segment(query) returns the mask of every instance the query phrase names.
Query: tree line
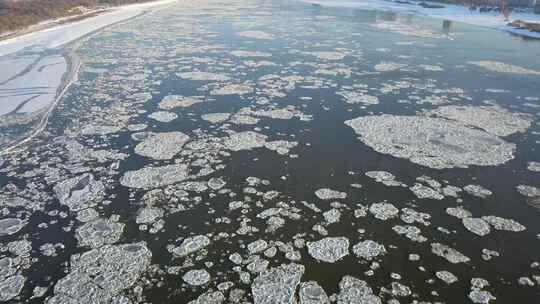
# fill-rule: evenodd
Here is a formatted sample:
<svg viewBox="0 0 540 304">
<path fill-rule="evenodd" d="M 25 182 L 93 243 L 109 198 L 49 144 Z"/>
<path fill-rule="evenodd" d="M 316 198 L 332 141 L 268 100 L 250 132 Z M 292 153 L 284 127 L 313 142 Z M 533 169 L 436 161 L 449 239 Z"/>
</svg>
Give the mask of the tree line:
<svg viewBox="0 0 540 304">
<path fill-rule="evenodd" d="M 19 30 L 46 20 L 74 15 L 79 13 L 75 8 L 83 6 L 91 9 L 103 5 L 111 6 L 134 3 L 147 2 L 152 0 L 0 0 L 0 33 Z"/>
</svg>

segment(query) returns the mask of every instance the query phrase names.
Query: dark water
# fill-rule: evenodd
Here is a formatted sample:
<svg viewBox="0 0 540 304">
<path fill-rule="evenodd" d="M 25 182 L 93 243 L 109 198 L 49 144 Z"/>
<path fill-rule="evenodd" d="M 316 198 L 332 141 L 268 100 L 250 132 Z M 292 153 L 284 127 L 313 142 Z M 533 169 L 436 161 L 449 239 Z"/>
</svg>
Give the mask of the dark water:
<svg viewBox="0 0 540 304">
<path fill-rule="evenodd" d="M 540 43 L 495 31 L 453 22 L 449 30 L 443 21 L 386 12 L 323 8 L 289 1 L 242 1 L 175 5 L 112 27 L 91 36 L 76 50 L 84 64 L 79 79 L 56 108 L 44 133 L 20 152 L 6 156 L 1 179 L 4 196 L 21 195 L 41 202 L 37 211 L 3 207 L 30 223 L 14 235 L 0 237 L 3 244 L 24 238 L 32 242 L 31 263 L 20 271 L 27 279 L 18 300 L 37 304 L 54 295 L 53 286 L 70 271 L 70 256 L 90 250 L 79 246 L 74 231 L 83 224 L 75 219 L 78 214 L 59 204 L 52 189 L 59 181 L 81 175 L 66 167 L 77 163 L 105 183 L 107 203 L 95 207 L 101 219 L 116 215 L 125 226 L 118 244 L 145 241 L 152 254 L 152 264 L 161 271 L 146 271 L 137 283 L 121 293 L 138 302 L 133 286 L 144 286 L 143 299 L 152 303 L 187 303 L 227 279 L 247 292 L 246 299 L 251 301 L 250 286 L 241 283 L 228 256 L 236 251 L 247 257 L 244 245 L 256 240 L 291 242 L 298 237 L 310 242 L 324 238 L 311 228 L 324 222 L 323 216 L 304 207 L 299 201 L 313 203 L 324 212 L 331 209 L 330 201 L 319 200 L 314 193 L 319 188 L 331 188 L 349 194 L 342 202 L 340 222 L 327 225 L 328 236 L 346 236 L 352 245 L 368 238 L 386 246 L 387 254 L 376 258 L 381 266 L 372 277 L 365 274 L 371 265 L 352 254 L 335 263 L 318 262 L 303 248 L 296 248 L 306 269 L 301 281 L 315 280 L 330 294 L 339 292 L 338 283 L 345 274 L 364 280 L 386 301 L 393 296 L 378 291 L 392 282 L 391 272 L 403 276 L 399 282 L 410 287 L 414 295 L 398 299 L 403 303 L 418 301 L 469 303 L 470 278 L 484 278 L 490 282 L 488 289 L 499 303 L 536 303 L 540 295 L 538 286 L 519 286 L 518 277 L 540 275 L 540 268 L 531 268 L 531 263 L 540 260 L 540 214 L 515 187 L 519 185 L 540 186 L 540 173 L 527 170 L 527 162 L 538 161 L 540 75 L 496 72 L 468 63 L 474 61 L 498 61 L 540 72 Z M 363 116 L 383 114 L 416 115 L 440 105 L 416 102 L 430 96 L 446 97 L 444 105 L 482 105 L 487 99 L 510 111 L 530 114 L 532 124 L 524 131 L 503 138 L 517 146 L 513 160 L 498 166 L 443 169 L 433 169 L 382 153 L 363 143 L 344 121 Z M 181 131 L 193 139 L 227 137 L 229 131 L 255 130 L 269 137 L 267 141 L 280 139 L 299 142 L 286 156 L 264 148 L 233 152 L 220 158 L 224 167 L 196 181 L 220 176 L 235 196 L 208 190 L 189 193 L 185 211 L 175 212 L 164 206 L 164 228 L 154 234 L 139 229 L 136 219 L 146 190 L 129 189 L 118 182 L 126 171 L 206 158 L 180 154 L 171 160 L 153 160 L 133 152 L 138 142 L 132 139 L 127 124 L 147 123 L 149 132 Z M 386 187 L 363 174 L 368 171 L 389 171 L 409 187 L 422 175 L 460 187 L 475 183 L 493 191 L 486 199 L 460 192 L 461 202 L 450 196 L 440 200 L 418 198 L 406 187 Z M 398 218 L 380 222 L 370 214 L 356 219 L 354 213 L 358 203 L 368 206 L 385 200 L 400 209 L 407 207 L 430 214 L 430 226 L 415 224 L 429 241 L 419 244 L 395 233 L 391 227 L 406 224 Z M 254 125 L 206 122 L 200 116 L 209 113 L 235 113 L 245 107 L 255 110 L 290 106 L 313 118 L 309 120 L 264 118 Z M 477 217 L 495 215 L 517 221 L 528 229 L 521 232 L 493 231 L 483 238 L 468 231 L 459 220 L 447 214 L 444 209 L 460 205 Z M 166 245 L 179 245 L 185 237 L 205 234 L 214 240 L 200 260 L 195 259 L 178 274 L 165 274 L 166 267 L 182 265 L 186 258 L 173 258 Z M 87 148 L 118 151 L 129 155 L 118 163 L 118 170 L 108 168 L 116 161 L 72 160 L 61 142 L 65 139 L 75 140 Z M 203 96 L 204 102 L 170 110 L 179 116 L 171 122 L 157 122 L 146 117 L 159 109 L 158 104 L 166 95 Z M 256 217 L 260 212 L 276 206 L 280 200 L 299 209 L 300 220 L 286 219 L 284 227 L 265 234 L 266 221 Z M 380 100 L 374 105 L 349 104 L 335 92 L 354 84 Z M 445 243 L 471 258 L 470 262 L 455 265 L 431 253 L 430 243 Z M 267 179 L 271 184 L 254 186 L 259 191 L 279 190 L 279 198 L 257 204 L 257 195 L 243 193 L 249 176 Z M 298 75 L 294 89 L 276 89 L 284 95 L 275 97 L 261 76 L 276 74 L 280 80 Z M 181 279 L 186 270 L 207 268 L 212 282 L 200 287 L 189 287 Z M 177 73 L 197 70 L 228 75 L 229 81 L 202 81 L 182 79 Z M 255 90 L 249 94 L 212 95 L 213 86 L 242 82 Z M 117 125 L 121 130 L 107 135 L 83 135 L 80 130 L 89 125 Z M 60 242 L 66 246 L 53 257 L 43 256 L 38 249 L 42 244 Z M 243 218 L 261 231 L 246 236 L 235 234 Z M 435 271 L 448 270 L 460 279 L 450 286 L 435 277 Z M 235 50 L 267 52 L 273 56 L 237 58 L 230 53 Z M 405 65 L 397 70 L 377 72 L 373 66 L 386 61 Z M 326 60 L 310 53 L 331 51 L 346 54 L 341 60 Z M 242 31 L 261 31 L 272 35 L 272 40 L 240 36 Z M 23 190 L 38 185 L 32 198 L 27 190 L 15 195 L 4 187 L 11 182 Z M 316 69 L 347 69 L 351 76 L 317 74 Z M 274 258 L 266 258 L 272 267 L 291 262 L 280 251 Z M 485 262 L 480 256 L 483 248 L 499 251 L 501 256 Z M 34 286 L 50 287 L 44 296 L 30 300 Z M 273 65 L 254 68 L 246 65 L 244 60 L 270 61 Z M 250 207 L 229 211 L 229 201 L 245 201 Z M 133 93 L 151 93 L 150 101 L 135 103 Z M 404 88 L 387 93 L 381 87 L 409 83 Z M 407 258 L 411 252 L 422 256 L 414 263 Z M 421 65 L 439 66 L 441 71 L 424 70 Z M 231 223 L 215 223 L 218 217 L 227 217 Z M 64 211 L 66 216 L 46 214 L 54 210 Z M 219 232 L 230 233 L 228 238 L 215 239 Z M 392 25 L 393 29 L 380 29 L 375 24 Z M 55 220 L 45 228 L 37 228 L 40 223 Z M 89 68 L 105 69 L 100 73 L 88 72 Z M 444 227 L 452 232 L 445 234 L 436 228 Z M 305 88 L 316 80 L 316 88 Z M 215 264 L 209 268 L 204 264 L 210 260 Z M 143 79 L 129 78 L 144 73 Z M 152 277 L 150 284 L 140 282 Z M 505 90 L 496 93 L 485 89 Z M 361 188 L 350 187 L 356 182 Z"/>
</svg>

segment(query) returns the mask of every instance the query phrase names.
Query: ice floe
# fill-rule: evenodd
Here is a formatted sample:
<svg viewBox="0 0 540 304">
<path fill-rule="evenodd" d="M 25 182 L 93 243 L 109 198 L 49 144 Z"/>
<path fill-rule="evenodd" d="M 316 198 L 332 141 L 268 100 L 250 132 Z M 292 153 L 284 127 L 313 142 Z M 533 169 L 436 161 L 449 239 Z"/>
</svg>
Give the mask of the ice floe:
<svg viewBox="0 0 540 304">
<path fill-rule="evenodd" d="M 73 211 L 77 211 L 97 205 L 100 200 L 103 197 L 105 188 L 102 182 L 95 179 L 93 175 L 87 173 L 76 177 L 66 180 L 54 186 L 54 190 L 61 204 L 68 206 Z"/>
<path fill-rule="evenodd" d="M 201 235 L 190 237 L 185 239 L 180 246 L 176 247 L 172 249 L 172 253 L 177 257 L 183 257 L 187 256 L 204 248 L 210 244 L 210 240 L 207 236 Z"/>
<path fill-rule="evenodd" d="M 162 133 L 154 133 L 147 137 L 135 147 L 135 153 L 147 157 L 159 160 L 165 160 L 173 158 L 176 154 L 180 152 L 185 143 L 191 138 L 182 132 L 164 132 Z"/>
<path fill-rule="evenodd" d="M 132 171 L 128 171 L 121 177 L 120 182 L 123 186 L 134 188 L 140 188 L 145 189 L 158 187 L 171 184 L 185 180 L 188 176 L 188 169 L 187 165 L 181 164 L 169 165 L 158 167 L 145 167 L 141 169 Z"/>
<path fill-rule="evenodd" d="M 372 240 L 366 240 L 358 243 L 354 245 L 352 249 L 354 254 L 359 258 L 367 260 L 371 260 L 381 255 L 383 255 L 387 253 L 385 246 L 376 242 Z"/>
<path fill-rule="evenodd" d="M 439 243 L 432 243 L 431 246 L 431 251 L 436 255 L 446 259 L 449 262 L 453 264 L 461 263 L 465 263 L 470 261 L 470 258 L 464 255 L 455 249 L 443 244 Z"/>
<path fill-rule="evenodd" d="M 120 292 L 134 285 L 150 264 L 152 254 L 148 249 L 144 243 L 132 243 L 134 244 L 108 245 L 79 254 L 72 256 L 69 274 L 58 281 L 54 287 L 54 296 L 47 300 L 47 304 L 70 303 L 75 299 L 82 303 L 90 303 L 96 300 L 96 299 L 104 303 L 118 301 L 121 297 Z"/>
<path fill-rule="evenodd" d="M 254 304 L 287 303 L 294 303 L 296 290 L 301 278 L 305 271 L 305 267 L 301 265 L 292 263 L 275 267 L 265 271 L 255 278 L 251 286 L 251 290 L 253 295 Z"/>
<path fill-rule="evenodd" d="M 148 117 L 159 122 L 162 122 L 167 123 L 172 121 L 178 118 L 178 115 L 172 112 L 164 111 L 157 111 L 152 113 L 148 116 Z"/>
<path fill-rule="evenodd" d="M 210 280 L 210 275 L 206 270 L 202 269 L 198 270 L 191 270 L 185 273 L 183 277 L 182 278 L 184 281 L 190 285 L 194 286 L 198 286 L 203 285 L 209 282 Z"/>
<path fill-rule="evenodd" d="M 427 117 L 382 115 L 376 116 L 359 117 L 344 123 L 354 129 L 360 140 L 380 153 L 389 154 L 396 157 L 408 159 L 413 162 L 421 165 L 437 169 L 454 168 L 465 168 L 472 165 L 483 166 L 495 166 L 506 162 L 514 158 L 515 145 L 507 142 L 486 132 L 465 127 L 457 123 L 447 120 Z"/>
<path fill-rule="evenodd" d="M 319 199 L 324 200 L 343 199 L 347 198 L 347 193 L 327 188 L 322 188 L 315 191 L 315 194 Z"/>
<path fill-rule="evenodd" d="M 341 259 L 349 254 L 349 240 L 344 237 L 328 237 L 315 242 L 307 242 L 308 253 L 314 258 L 320 261 L 330 263 L 334 263 Z"/>
<path fill-rule="evenodd" d="M 20 219 L 14 218 L 5 218 L 0 220 L 0 236 L 11 235 L 16 233 L 22 229 L 22 228 L 28 223 Z"/>
</svg>

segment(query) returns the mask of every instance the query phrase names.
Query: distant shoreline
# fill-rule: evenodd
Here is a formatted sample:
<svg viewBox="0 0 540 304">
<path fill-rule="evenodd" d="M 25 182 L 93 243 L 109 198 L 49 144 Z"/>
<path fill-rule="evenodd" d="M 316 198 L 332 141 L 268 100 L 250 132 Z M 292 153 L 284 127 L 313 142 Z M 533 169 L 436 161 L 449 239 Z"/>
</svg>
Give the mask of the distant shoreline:
<svg viewBox="0 0 540 304">
<path fill-rule="evenodd" d="M 0 38 L 0 56 L 11 54 L 30 46 L 42 46 L 46 49 L 51 49 L 59 47 L 95 31 L 105 27 L 137 16 L 143 13 L 148 9 L 158 6 L 176 2 L 179 0 L 157 0 L 143 3 L 125 5 L 112 7 L 108 9 L 98 9 L 94 11 L 90 11 L 84 14 L 68 18 L 63 18 L 52 20 L 42 23 L 44 26 L 33 26 L 25 30 L 12 34 L 7 37 Z"/>
<path fill-rule="evenodd" d="M 0 39 L 12 37 L 16 35 L 50 27 L 56 25 L 83 19 L 102 13 L 121 6 L 145 4 L 149 2 L 154 2 L 159 0 L 77 0 L 61 1 L 39 0 L 34 0 L 30 1 L 10 1 L 0 4 Z"/>
<path fill-rule="evenodd" d="M 27 34 L 39 31 L 46 30 L 58 26 L 71 23 L 76 22 L 102 14 L 109 12 L 118 7 L 110 7 L 112 8 L 104 9 L 102 8 L 91 10 L 82 14 L 74 15 L 55 19 L 51 19 L 35 24 L 29 26 L 23 29 L 18 30 L 0 34 L 0 42 L 6 40 Z"/>
<path fill-rule="evenodd" d="M 527 38 L 540 39 L 540 33 L 518 28 L 508 25 L 510 23 L 517 20 L 528 22 L 540 23 L 540 15 L 531 13 L 514 12 L 509 16 L 509 20 L 505 20 L 501 13 L 470 11 L 466 6 L 443 3 L 441 8 L 425 8 L 419 5 L 420 1 L 413 0 L 409 3 L 385 0 L 364 0 L 360 1 L 350 0 L 300 0 L 300 1 L 325 7 L 339 7 L 354 8 L 368 10 L 378 10 L 418 14 L 416 15 L 466 23 L 472 25 L 484 27 L 506 32 Z"/>
</svg>

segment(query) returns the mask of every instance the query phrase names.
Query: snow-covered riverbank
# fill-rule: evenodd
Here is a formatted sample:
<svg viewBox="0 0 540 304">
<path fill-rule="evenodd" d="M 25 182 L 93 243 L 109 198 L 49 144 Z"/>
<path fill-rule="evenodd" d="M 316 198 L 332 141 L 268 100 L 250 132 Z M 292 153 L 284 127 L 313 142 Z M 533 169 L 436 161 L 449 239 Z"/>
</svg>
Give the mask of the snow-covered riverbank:
<svg viewBox="0 0 540 304">
<path fill-rule="evenodd" d="M 162 0 L 152 2 L 116 7 L 105 13 L 79 21 L 56 26 L 14 37 L 6 40 L 0 41 L 0 56 L 11 54 L 30 46 L 39 46 L 45 49 L 51 49 L 56 48 L 109 25 L 132 18 L 142 13 L 148 9 L 175 2 L 178 0 Z"/>
<path fill-rule="evenodd" d="M 39 134 L 46 124 L 50 114 L 54 109 L 59 100 L 77 78 L 78 70 L 80 65 L 74 52 L 75 46 L 67 50 L 63 46 L 80 38 L 105 27 L 137 16 L 149 10 L 159 9 L 178 0 L 164 0 L 141 4 L 118 7 L 112 9 L 102 14 L 79 21 L 51 27 L 0 41 L 0 117 L 0 127 L 5 128 L 0 133 L 0 144 L 3 148 L 0 154 L 11 152 L 22 143 Z"/>
<path fill-rule="evenodd" d="M 540 34 L 526 30 L 517 29 L 506 24 L 515 20 L 520 20 L 532 22 L 540 22 L 540 16 L 532 13 L 513 12 L 507 22 L 501 13 L 481 13 L 477 11 L 470 11 L 467 7 L 458 5 L 444 4 L 444 8 L 425 8 L 416 4 L 398 3 L 390 1 L 380 0 L 300 0 L 308 3 L 317 4 L 323 6 L 356 8 L 370 10 L 382 10 L 400 12 L 416 13 L 420 15 L 466 23 L 479 26 L 488 27 L 516 34 L 533 38 L 540 38 Z"/>
</svg>

